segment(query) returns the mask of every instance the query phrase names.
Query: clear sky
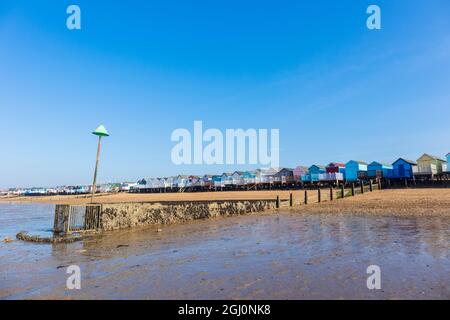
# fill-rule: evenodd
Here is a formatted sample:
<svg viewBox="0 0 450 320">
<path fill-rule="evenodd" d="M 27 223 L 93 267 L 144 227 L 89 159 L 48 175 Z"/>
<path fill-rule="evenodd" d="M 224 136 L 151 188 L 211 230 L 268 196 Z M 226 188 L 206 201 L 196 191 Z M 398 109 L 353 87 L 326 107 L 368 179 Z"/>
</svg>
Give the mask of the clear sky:
<svg viewBox="0 0 450 320">
<path fill-rule="evenodd" d="M 103 123 L 112 135 L 103 142 L 98 182 L 133 180 L 143 177 L 182 174 L 218 173 L 251 167 L 194 165 L 180 166 L 172 165 L 170 135 L 175 128 L 193 128 L 193 120 L 202 120 L 205 128 L 278 128 L 280 132 L 280 160 L 282 166 L 325 164 L 331 161 L 372 160 L 391 162 L 400 156 L 416 160 L 423 152 L 444 156 L 450 149 L 450 4 L 448 0 L 396 1 L 371 0 L 273 1 L 206 1 L 102 1 L 84 0 L 58 1 L 0 0 L 0 187 L 89 184 L 93 173 L 97 140 L 90 132 Z M 366 8 L 371 4 L 380 5 L 382 12 L 382 30 L 372 32 L 366 28 Z M 66 7 L 75 3 L 81 7 L 82 30 L 66 29 Z"/>
</svg>

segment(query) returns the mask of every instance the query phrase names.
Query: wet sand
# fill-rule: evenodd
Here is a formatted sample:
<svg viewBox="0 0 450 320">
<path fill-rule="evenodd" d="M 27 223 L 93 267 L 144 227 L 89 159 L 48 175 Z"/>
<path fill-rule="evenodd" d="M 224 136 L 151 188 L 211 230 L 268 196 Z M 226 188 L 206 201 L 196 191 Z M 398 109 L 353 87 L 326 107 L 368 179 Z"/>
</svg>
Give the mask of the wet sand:
<svg viewBox="0 0 450 320">
<path fill-rule="evenodd" d="M 341 213 L 352 213 L 397 215 L 450 216 L 450 189 L 428 188 L 424 189 L 393 189 L 377 191 L 333 201 L 329 201 L 329 189 L 323 189 L 322 198 L 323 202 L 317 205 L 317 191 L 311 189 L 308 196 L 309 204 L 303 206 L 304 190 L 289 191 L 285 190 L 254 191 L 216 192 L 182 193 L 164 193 L 142 194 L 119 193 L 115 194 L 100 194 L 93 198 L 95 203 L 135 202 L 158 201 L 189 201 L 222 200 L 261 199 L 275 199 L 277 195 L 282 199 L 288 199 L 291 192 L 296 206 L 293 210 L 308 213 L 324 213 L 328 212 Z M 90 196 L 55 196 L 33 197 L 0 197 L 0 202 L 6 203 L 10 202 L 19 203 L 45 203 L 82 204 L 91 202 Z"/>
<path fill-rule="evenodd" d="M 382 217 L 333 214 L 309 214 L 279 213 L 205 220 L 183 224 L 105 233 L 77 243 L 65 244 L 40 245 L 16 242 L 2 246 L 0 268 L 1 272 L 0 299 L 7 299 L 318 299 L 450 299 L 450 220 L 442 217 Z M 80 266 L 82 275 L 81 290 L 66 290 L 67 266 L 74 264 Z M 381 290 L 370 290 L 366 288 L 367 267 L 374 264 L 381 267 Z"/>
<path fill-rule="evenodd" d="M 185 223 L 109 232 L 87 238 L 80 242 L 65 244 L 37 244 L 20 242 L 0 243 L 0 299 L 316 299 L 450 299 L 450 202 L 449 189 L 410 189 L 406 190 L 386 190 L 318 204 L 300 205 L 293 209 L 283 208 L 278 211 L 254 215 L 210 219 Z M 21 227 L 38 224 L 40 216 L 51 227 L 53 205 L 42 204 L 0 204 L 0 217 L 6 217 L 0 226 L 0 236 L 13 236 Z M 82 290 L 66 289 L 67 265 L 80 265 L 82 276 Z M 374 264 L 381 267 L 381 290 L 370 290 L 366 288 L 367 267 Z M 32 221 L 26 217 L 34 213 Z M 9 227 L 1 230 L 6 223 Z"/>
</svg>

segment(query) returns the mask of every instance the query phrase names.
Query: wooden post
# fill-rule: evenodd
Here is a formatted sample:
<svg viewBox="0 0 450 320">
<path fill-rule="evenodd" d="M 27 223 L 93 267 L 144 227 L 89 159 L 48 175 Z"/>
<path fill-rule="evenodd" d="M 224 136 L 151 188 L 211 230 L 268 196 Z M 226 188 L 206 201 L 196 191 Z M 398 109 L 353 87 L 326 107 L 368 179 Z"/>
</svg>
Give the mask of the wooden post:
<svg viewBox="0 0 450 320">
<path fill-rule="evenodd" d="M 293 205 L 293 195 L 294 194 L 290 193 L 290 207 L 294 206 Z"/>
<path fill-rule="evenodd" d="M 320 204 L 321 200 L 321 190 L 319 186 L 318 191 L 318 201 Z"/>
<path fill-rule="evenodd" d="M 381 190 L 381 179 L 378 179 L 378 190 Z"/>
<path fill-rule="evenodd" d="M 304 199 L 304 204 L 308 204 L 308 196 L 307 191 L 305 188 Z"/>
<path fill-rule="evenodd" d="M 404 179 L 405 187 L 408 188 L 408 182 L 406 178 Z"/>
<path fill-rule="evenodd" d="M 369 189 L 371 193 L 373 191 L 373 187 L 372 180 L 369 180 Z"/>
<path fill-rule="evenodd" d="M 331 185 L 330 190 L 330 201 L 333 201 L 334 195 L 333 188 Z"/>
<path fill-rule="evenodd" d="M 341 186 L 341 197 L 344 198 L 345 198 L 345 187 L 343 183 Z"/>
<path fill-rule="evenodd" d="M 361 194 L 364 194 L 364 183 L 361 179 L 360 181 L 360 186 Z"/>
<path fill-rule="evenodd" d="M 96 163 L 95 167 L 93 183 L 92 188 L 91 202 L 93 202 L 93 198 L 95 194 L 96 190 L 96 182 L 98 167 L 99 158 L 101 146 L 101 140 L 102 136 L 99 136 L 98 143 L 97 153 L 96 158 Z"/>
<path fill-rule="evenodd" d="M 276 208 L 280 208 L 280 198 L 277 194 L 276 201 Z"/>
<path fill-rule="evenodd" d="M 351 188 L 351 195 L 354 196 L 355 194 L 355 185 L 356 184 L 352 183 Z"/>
</svg>

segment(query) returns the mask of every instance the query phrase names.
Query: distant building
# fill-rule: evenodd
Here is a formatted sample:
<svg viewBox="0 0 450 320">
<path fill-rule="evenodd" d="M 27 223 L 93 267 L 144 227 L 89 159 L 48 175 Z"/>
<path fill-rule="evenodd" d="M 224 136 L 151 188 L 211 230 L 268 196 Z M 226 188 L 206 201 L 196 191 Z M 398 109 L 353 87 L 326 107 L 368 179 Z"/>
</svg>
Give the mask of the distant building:
<svg viewBox="0 0 450 320">
<path fill-rule="evenodd" d="M 417 161 L 418 170 L 417 175 L 434 175 L 439 174 L 446 170 L 446 160 L 443 159 L 439 157 L 430 155 L 425 153 L 420 157 Z"/>
<path fill-rule="evenodd" d="M 352 160 L 348 162 L 347 162 L 345 166 L 345 177 L 346 181 L 351 181 L 349 182 L 355 181 L 366 178 L 367 174 L 368 166 L 366 162 L 360 161 Z"/>
<path fill-rule="evenodd" d="M 294 169 L 293 174 L 295 182 L 296 181 L 301 181 L 301 176 L 308 174 L 309 171 L 308 167 L 304 166 L 298 166 Z"/>
<path fill-rule="evenodd" d="M 392 177 L 393 171 L 393 166 L 390 164 L 374 161 L 368 165 L 368 170 L 367 174 L 369 178 L 388 178 Z"/>
<path fill-rule="evenodd" d="M 327 172 L 325 166 L 321 165 L 316 165 L 316 164 L 309 167 L 309 173 L 305 175 L 304 174 L 301 178 L 303 182 L 318 182 L 319 180 L 319 175 Z"/>
<path fill-rule="evenodd" d="M 411 160 L 403 159 L 404 158 L 399 158 L 399 159 L 395 161 L 392 165 L 393 165 L 393 173 L 392 177 L 394 178 L 403 179 L 410 179 L 414 178 L 414 173 L 415 175 L 418 171 L 417 163 Z"/>
<path fill-rule="evenodd" d="M 446 156 L 447 160 L 447 167 L 446 172 L 450 172 L 450 154 L 449 152 Z"/>
</svg>

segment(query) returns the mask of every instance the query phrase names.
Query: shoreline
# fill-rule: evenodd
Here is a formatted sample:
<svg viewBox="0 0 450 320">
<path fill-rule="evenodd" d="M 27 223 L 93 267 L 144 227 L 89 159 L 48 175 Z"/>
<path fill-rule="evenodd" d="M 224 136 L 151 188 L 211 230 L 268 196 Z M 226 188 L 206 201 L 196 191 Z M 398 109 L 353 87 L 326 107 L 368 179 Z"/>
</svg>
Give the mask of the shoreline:
<svg viewBox="0 0 450 320">
<path fill-rule="evenodd" d="M 346 214 L 362 214 L 404 216 L 408 215 L 425 216 L 441 216 L 450 217 L 450 189 L 435 188 L 418 189 L 387 189 L 330 201 L 325 188 L 322 203 L 317 203 L 317 195 L 314 189 L 308 192 L 309 203 L 307 205 L 303 204 L 304 190 L 278 190 L 244 191 L 207 192 L 191 193 L 162 193 L 140 194 L 133 193 L 97 194 L 94 198 L 94 203 L 98 204 L 163 202 L 198 202 L 244 200 L 273 200 L 278 196 L 283 200 L 287 200 L 292 192 L 294 199 L 294 207 L 284 205 L 279 209 L 268 211 L 284 211 L 296 213 L 323 213 Z M 0 203 L 31 203 L 80 205 L 91 203 L 91 197 L 83 195 L 66 195 L 68 196 L 10 197 L 0 197 Z"/>
</svg>

